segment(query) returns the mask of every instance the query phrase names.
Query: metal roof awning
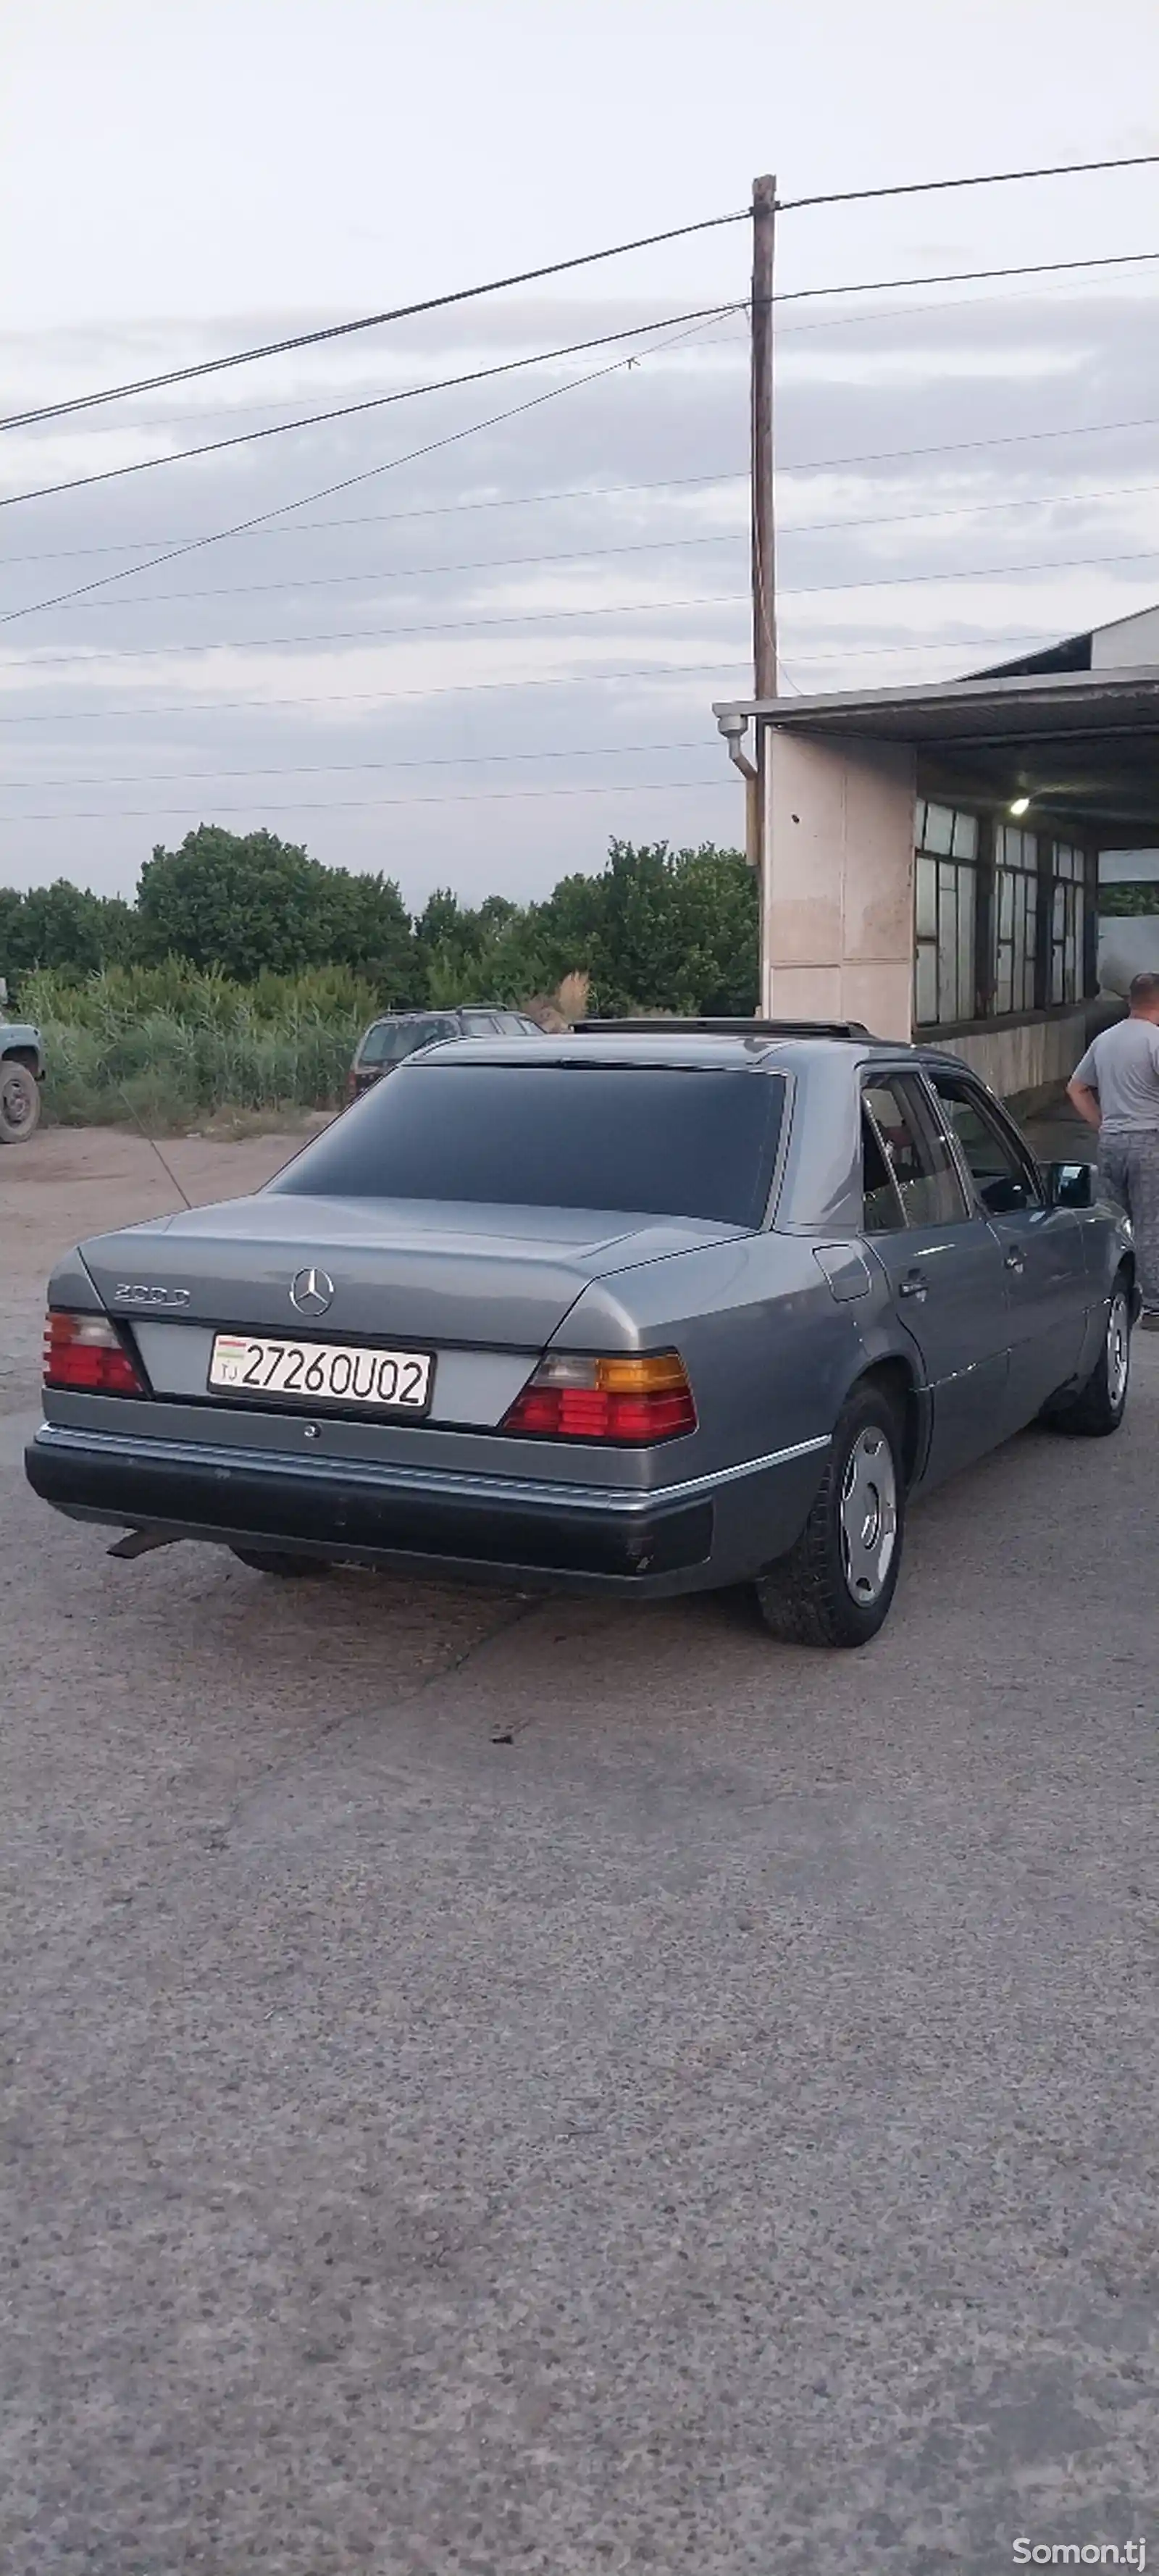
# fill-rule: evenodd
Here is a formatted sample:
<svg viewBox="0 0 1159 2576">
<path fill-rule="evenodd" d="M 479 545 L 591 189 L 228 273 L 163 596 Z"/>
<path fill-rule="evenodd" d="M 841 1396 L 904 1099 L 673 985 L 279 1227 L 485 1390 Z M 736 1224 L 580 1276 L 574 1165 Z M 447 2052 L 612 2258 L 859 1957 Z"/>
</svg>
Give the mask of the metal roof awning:
<svg viewBox="0 0 1159 2576">
<path fill-rule="evenodd" d="M 713 708 L 719 719 L 761 720 L 792 736 L 841 737 L 910 746 L 918 755 L 928 792 L 980 796 L 1000 804 L 1027 794 L 1038 810 L 1104 831 L 1108 844 L 1159 839 L 1159 667 L 1137 669 L 1077 670 L 981 678 L 820 696 L 722 702 Z"/>
</svg>

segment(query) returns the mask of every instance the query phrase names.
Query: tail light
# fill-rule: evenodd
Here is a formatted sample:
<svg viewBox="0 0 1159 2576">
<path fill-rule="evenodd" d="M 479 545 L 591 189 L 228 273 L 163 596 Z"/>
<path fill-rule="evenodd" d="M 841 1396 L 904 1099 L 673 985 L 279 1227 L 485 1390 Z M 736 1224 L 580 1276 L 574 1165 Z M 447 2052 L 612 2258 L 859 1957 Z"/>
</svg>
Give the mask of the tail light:
<svg viewBox="0 0 1159 2576">
<path fill-rule="evenodd" d="M 46 1387 L 112 1394 L 145 1395 L 150 1390 L 112 1321 L 105 1315 L 49 1310 L 45 1323 L 43 1381 Z"/>
<path fill-rule="evenodd" d="M 655 1443 L 696 1430 L 697 1417 L 689 1379 L 677 1352 L 637 1356 L 590 1357 L 555 1353 L 544 1358 L 501 1425 L 505 1432 L 593 1442 Z"/>
</svg>

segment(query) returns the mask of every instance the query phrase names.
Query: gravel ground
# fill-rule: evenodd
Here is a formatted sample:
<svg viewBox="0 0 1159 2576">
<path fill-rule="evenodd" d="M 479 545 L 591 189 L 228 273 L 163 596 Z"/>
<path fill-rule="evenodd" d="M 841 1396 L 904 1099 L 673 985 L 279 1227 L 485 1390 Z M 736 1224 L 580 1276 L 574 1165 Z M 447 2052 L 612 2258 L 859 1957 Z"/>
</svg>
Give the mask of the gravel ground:
<svg viewBox="0 0 1159 2576">
<path fill-rule="evenodd" d="M 0 1425 L 7 1917 L 4 2103 L 11 2317 L 4 2333 L 3 2576 L 347 2576 L 618 2576 L 802 2576 L 1009 2568 L 1014 2542 L 1154 2541 L 1157 2233 L 1154 1510 L 1159 1348 L 1141 1341 L 1128 1428 L 1106 1444 L 1026 1436 L 916 1512 L 895 1616 L 865 1654 L 821 1657 L 771 1647 L 741 1597 L 631 1610 L 341 1576 L 280 1587 L 206 1548 L 110 1563 L 104 1537 L 49 1515 L 21 1483 L 22 1413 Z M 51 1254 L 85 1228 L 172 1203 L 143 1143 L 46 1135 L 2 1168 L 10 1404 L 25 1406 Z M 193 1196 L 245 1189 L 281 1158 L 270 1140 L 167 1148 Z"/>
</svg>

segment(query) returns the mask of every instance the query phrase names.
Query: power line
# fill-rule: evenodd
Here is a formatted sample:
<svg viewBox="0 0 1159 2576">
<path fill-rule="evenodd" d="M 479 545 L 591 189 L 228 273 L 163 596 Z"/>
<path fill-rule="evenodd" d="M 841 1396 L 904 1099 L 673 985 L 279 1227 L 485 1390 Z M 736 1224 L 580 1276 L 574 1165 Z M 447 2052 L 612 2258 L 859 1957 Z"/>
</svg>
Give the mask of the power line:
<svg viewBox="0 0 1159 2576">
<path fill-rule="evenodd" d="M 373 571 L 322 576 L 288 577 L 281 580 L 211 587 L 206 589 L 85 602 L 85 608 L 94 611 L 226 597 L 265 595 L 291 589 L 305 591 L 315 588 L 432 577 L 442 573 L 458 574 L 489 570 L 589 562 L 641 552 L 679 550 L 727 542 L 744 534 L 744 530 L 724 528 L 690 537 L 635 540 L 618 545 L 503 558 L 477 559 L 444 564 L 383 567 Z"/>
<path fill-rule="evenodd" d="M 457 290 L 237 352 L 0 418 L 0 431 L 27 426 L 252 363 L 413 318 L 655 246 L 747 220 L 751 209 L 746 207 Z M 1159 153 L 1115 158 L 831 193 L 778 201 L 778 212 L 800 211 L 818 206 L 1145 166 L 1159 162 Z"/>
<path fill-rule="evenodd" d="M 42 715 L 0 715 L 0 725 L 51 724 L 135 719 L 170 718 L 197 712 L 261 712 L 313 706 L 398 704 L 415 699 L 423 701 L 517 689 L 546 689 L 611 684 L 640 678 L 695 676 L 749 668 L 747 660 L 693 664 L 667 663 L 544 679 L 534 676 L 393 691 L 346 692 L 241 700 L 188 700 L 177 704 L 116 708 L 55 710 Z"/>
<path fill-rule="evenodd" d="M 695 536 L 629 541 L 619 545 L 421 565 L 384 566 L 372 571 L 318 576 L 287 576 L 277 581 L 219 586 L 177 593 L 147 594 L 114 602 L 103 600 L 86 603 L 93 610 L 139 607 L 188 600 L 255 595 L 411 579 L 503 569 L 517 569 L 606 560 L 648 551 L 678 551 L 747 540 L 748 530 L 740 523 L 735 527 L 720 527 Z M 1149 494 L 1159 490 L 1159 483 L 1116 487 L 1088 493 L 1023 496 L 1008 502 L 945 507 L 860 518 L 842 518 L 784 525 L 782 541 L 806 534 L 856 532 L 942 519 L 957 520 L 1036 507 L 1060 508 L 1071 503 Z"/>
<path fill-rule="evenodd" d="M 705 663 L 664 663 L 610 670 L 593 669 L 545 678 L 517 675 L 494 681 L 451 684 L 433 689 L 331 693 L 242 700 L 187 700 L 176 704 L 56 710 L 43 714 L 0 715 L 0 725 L 15 726 L 149 720 L 226 712 L 273 713 L 315 706 L 388 705 L 474 695 L 565 688 L 575 690 L 649 679 L 676 680 L 750 669 L 749 657 Z M 1033 645 L 1052 641 L 1052 634 L 1039 630 L 1021 634 L 1006 631 L 948 637 L 942 642 L 926 638 L 873 647 L 849 642 L 837 649 L 808 655 L 794 652 L 793 660 L 814 662 L 910 653 L 972 651 L 980 647 Z"/>
<path fill-rule="evenodd" d="M 567 356 L 641 337 L 649 333 L 741 310 L 741 303 L 733 302 L 665 318 L 657 322 L 591 336 L 587 339 L 417 385 L 403 388 L 180 450 L 168 455 L 146 458 L 0 498 L 0 509 L 201 458 L 373 410 L 379 410 L 430 394 L 451 390 L 518 372 Z"/>
<path fill-rule="evenodd" d="M 838 314 L 786 326 L 777 337 L 779 345 L 789 338 L 870 327 L 879 322 L 913 317 L 928 312 L 962 313 L 983 305 L 1010 306 L 1017 302 L 1036 301 L 1048 289 L 1040 289 L 1031 296 L 990 294 L 967 298 L 941 298 L 927 305 L 908 303 L 861 313 Z M 134 419 L 132 426 L 139 433 L 150 430 L 169 430 L 192 421 L 200 423 L 219 414 L 236 419 L 238 406 L 226 398 L 208 407 L 202 404 L 176 412 Z M 80 434 L 91 440 L 95 437 L 125 437 L 124 423 L 114 420 L 97 426 L 85 423 Z M 266 412 L 282 407 L 287 396 L 268 396 L 242 407 Z M 703 346 L 724 345 L 730 336 L 725 333 L 699 343 Z M 832 290 L 816 289 L 813 294 L 824 295 Z"/>
<path fill-rule="evenodd" d="M 34 668 L 40 670 L 80 663 L 127 659 L 134 662 L 186 653 L 293 649 L 302 645 L 379 642 L 416 635 L 469 633 L 493 627 L 597 616 L 655 613 L 678 608 L 737 604 L 743 593 L 617 603 L 613 609 L 600 605 L 564 610 L 540 611 L 524 610 L 471 620 L 427 622 L 383 630 L 341 630 L 310 635 L 189 642 L 126 652 L 121 647 L 95 648 L 87 653 L 38 656 Z M 20 655 L 0 659 L 0 669 L 28 669 L 28 656 Z"/>
<path fill-rule="evenodd" d="M 575 499 L 599 498 L 712 485 L 747 479 L 747 468 L 719 474 L 705 474 L 603 487 L 584 486 L 554 491 L 432 504 L 406 511 L 367 514 L 301 523 L 300 527 L 261 529 L 260 533 L 279 537 L 346 528 L 401 523 L 413 520 L 481 510 L 542 505 Z M 4 557 L 7 566 L 33 562 L 74 559 L 84 556 L 123 552 L 149 546 L 182 546 L 217 540 L 142 537 L 96 547 L 60 549 Z M 127 572 L 147 570 L 148 566 L 127 567 Z"/>
<path fill-rule="evenodd" d="M 777 213 L 784 213 L 825 206 L 1016 182 L 1154 165 L 1159 162 L 1159 152 L 1109 159 L 955 177 L 836 192 L 777 202 Z"/>
<path fill-rule="evenodd" d="M 171 385 L 200 378 L 273 356 L 340 339 L 394 322 L 406 320 L 677 239 L 746 220 L 750 209 L 746 208 L 705 219 L 440 295 L 224 356 L 2 418 L 0 431 L 26 426 Z"/>
<path fill-rule="evenodd" d="M 38 656 L 36 670 L 114 659 L 133 662 L 185 653 L 291 650 L 320 644 L 380 642 L 431 634 L 467 634 L 498 627 L 661 612 L 671 609 L 744 605 L 748 594 L 736 593 L 631 602 L 597 603 L 571 609 L 521 610 L 476 619 L 428 622 L 382 630 L 341 630 L 308 635 L 195 641 L 137 650 L 111 647 L 73 654 Z M 1120 553 L 1010 565 L 949 569 L 930 574 L 876 576 L 851 582 L 781 586 L 781 598 L 844 594 L 865 589 L 891 588 L 983 578 L 1001 578 L 1157 560 L 1159 550 L 1138 549 Z M 0 659 L 0 668 L 28 668 L 27 656 Z"/>
<path fill-rule="evenodd" d="M 153 471 L 419 397 L 494 378 L 657 329 L 743 310 L 742 300 L 650 325 L 637 325 L 631 332 L 605 333 L 574 344 L 355 402 L 158 456 L 2 496 L 1 509 L 149 471 Z M 881 293 L 910 287 L 1084 271 L 1159 261 L 1159 250 L 1062 261 L 1053 261 L 804 288 L 774 295 L 770 300 L 777 304 L 834 296 Z"/>
<path fill-rule="evenodd" d="M 3 781 L 4 792 L 25 791 L 47 786 L 64 790 L 120 784 L 207 782 L 221 779 L 282 778 L 437 769 L 456 769 L 469 766 L 506 765 L 546 760 L 634 757 L 705 749 L 706 738 L 703 733 L 694 740 L 671 743 L 638 743 L 551 747 L 520 752 L 445 755 L 420 759 L 373 760 L 149 773 L 113 773 L 91 777 L 12 779 Z"/>
<path fill-rule="evenodd" d="M 400 525 L 430 518 L 514 508 L 545 507 L 559 502 L 596 500 L 689 489 L 723 490 L 728 484 L 748 482 L 747 468 L 605 486 L 581 486 L 547 491 L 432 504 L 408 511 L 364 514 L 303 523 L 297 527 L 265 527 L 253 532 L 278 538 L 362 527 Z M 1150 483 L 1023 495 L 1003 503 L 934 506 L 930 509 L 865 518 L 783 523 L 782 532 L 786 538 L 805 533 L 870 528 L 932 518 L 971 516 L 1014 509 L 1056 506 L 1149 494 L 1159 486 Z M 6 566 L 123 552 L 140 547 L 182 543 L 174 539 L 142 538 L 99 547 L 64 549 L 4 558 Z M 1085 429 L 1024 434 L 1050 437 L 1093 434 L 1096 430 L 1154 425 L 1148 423 L 1094 424 Z M 824 470 L 804 461 L 780 467 L 779 472 Z M 150 566 L 127 566 L 118 579 L 149 570 Z M 940 449 L 892 451 L 904 455 L 942 453 Z M 472 565 L 455 564 L 427 568 L 432 570 L 473 569 Z M 544 555 L 513 559 L 529 563 L 554 560 Z M 284 584 L 269 587 L 295 586 L 291 575 Z M 983 447 L 999 441 L 970 442 Z M 195 592 L 184 596 L 223 595 Z"/>
<path fill-rule="evenodd" d="M 906 303 L 865 312 L 838 314 L 786 326 L 778 335 L 778 345 L 791 338 L 854 329 L 863 330 L 881 322 L 909 319 L 927 313 L 951 313 L 955 315 L 988 305 L 1008 308 L 1016 303 L 1037 302 L 1051 290 L 1039 288 L 1030 295 L 993 294 L 937 299 L 927 304 Z M 171 429 L 193 420 L 201 423 L 217 414 L 237 417 L 237 406 L 225 400 L 208 408 L 204 406 L 133 421 L 136 431 Z M 86 424 L 81 434 L 87 437 L 124 437 L 124 425 L 115 421 L 96 427 Z M 280 407 L 287 397 L 270 397 L 244 408 L 268 411 Z M 720 334 L 702 340 L 696 345 L 708 347 L 727 344 L 734 335 Z M 70 551 L 80 553 L 116 550 L 79 548 Z M 810 292 L 823 295 L 832 290 L 818 289 Z M 169 539 L 150 541 L 158 544 L 175 542 Z M 33 559 L 8 557 L 9 561 Z"/>
<path fill-rule="evenodd" d="M 723 775 L 711 778 L 615 783 L 593 786 L 474 790 L 429 796 L 328 800 L 318 803 L 303 803 L 295 800 L 289 805 L 262 806 L 264 812 L 327 812 L 374 808 L 404 807 L 546 798 L 679 792 L 702 788 L 735 790 L 734 781 Z M 103 811 L 69 812 L 56 811 L 7 816 L 9 823 L 124 820 L 187 814 L 192 809 L 188 803 L 168 808 L 154 806 L 110 813 Z M 252 813 L 253 801 L 239 806 L 216 806 L 217 813 Z"/>
<path fill-rule="evenodd" d="M 582 387 L 597 382 L 637 362 L 634 356 L 617 358 L 561 385 L 551 386 L 496 414 L 425 442 L 416 449 L 344 477 L 289 502 L 277 504 L 228 527 L 179 543 L 144 564 L 125 568 L 31 605 L 36 610 L 57 606 L 128 577 L 130 573 L 151 571 L 211 544 L 220 543 L 262 527 L 296 509 L 307 507 L 464 441 L 484 431 L 506 423 Z M 677 330 L 672 341 L 659 343 L 662 350 L 688 335 Z"/>
</svg>

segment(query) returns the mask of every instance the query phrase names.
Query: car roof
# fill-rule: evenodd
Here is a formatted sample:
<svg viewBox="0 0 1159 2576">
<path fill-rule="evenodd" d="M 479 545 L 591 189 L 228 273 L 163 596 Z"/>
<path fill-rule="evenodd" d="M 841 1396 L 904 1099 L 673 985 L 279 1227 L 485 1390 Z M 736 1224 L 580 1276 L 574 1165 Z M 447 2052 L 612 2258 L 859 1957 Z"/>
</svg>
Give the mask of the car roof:
<svg viewBox="0 0 1159 2576">
<path fill-rule="evenodd" d="M 457 1019 L 474 1016 L 499 1014 L 505 1017 L 527 1021 L 530 1015 L 515 1006 L 493 1003 L 444 1006 L 432 1005 L 416 1006 L 385 1011 L 377 1015 L 367 1026 L 364 1034 L 377 1027 L 400 1025 L 431 1019 Z"/>
<path fill-rule="evenodd" d="M 921 1060 L 919 1051 L 901 1042 L 893 1043 L 865 1037 L 820 1037 L 810 1033 L 795 1037 L 784 1034 L 721 1035 L 660 1025 L 647 1035 L 642 1028 L 601 1034 L 567 1032 L 541 1035 L 536 1041 L 524 1041 L 517 1048 L 498 1037 L 452 1039 L 422 1050 L 421 1066 L 460 1061 L 491 1064 L 585 1066 L 754 1071 L 801 1069 L 811 1061 L 845 1059 L 851 1066 L 869 1060 Z M 407 1059 L 416 1071 L 421 1060 Z"/>
</svg>

